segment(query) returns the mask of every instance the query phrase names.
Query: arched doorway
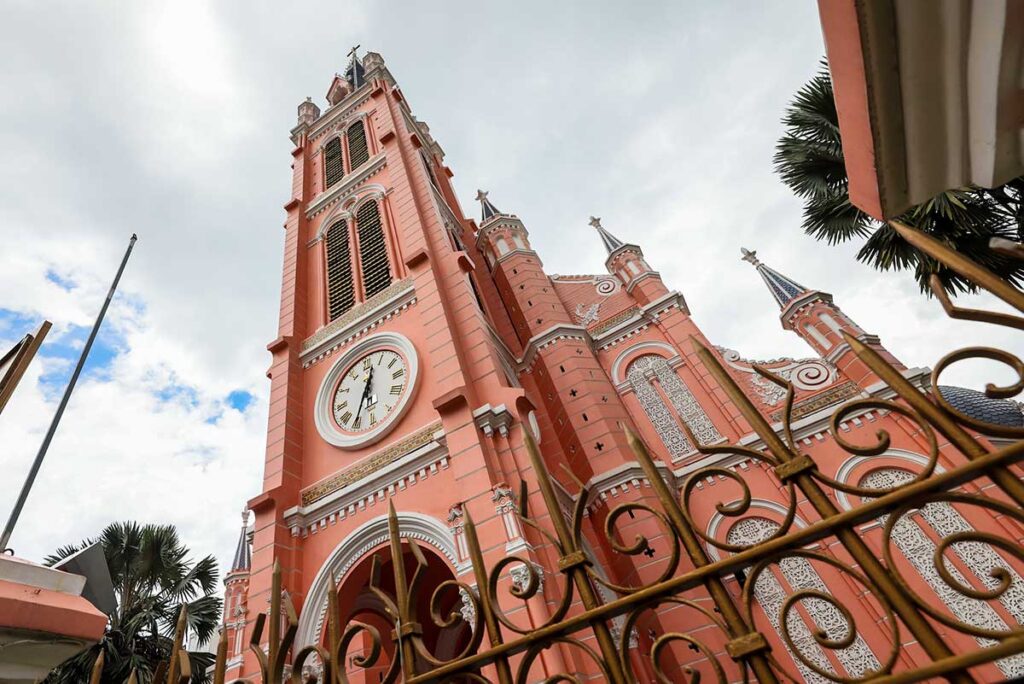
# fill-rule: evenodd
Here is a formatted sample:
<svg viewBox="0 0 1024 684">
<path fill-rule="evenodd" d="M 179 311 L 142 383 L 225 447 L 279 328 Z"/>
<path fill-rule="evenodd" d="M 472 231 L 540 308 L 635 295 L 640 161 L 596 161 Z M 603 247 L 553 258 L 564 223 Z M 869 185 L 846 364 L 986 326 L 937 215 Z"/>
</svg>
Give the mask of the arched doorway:
<svg viewBox="0 0 1024 684">
<path fill-rule="evenodd" d="M 344 663 L 340 663 L 352 684 L 377 684 L 382 681 L 400 654 L 393 639 L 395 621 L 386 609 L 384 601 L 371 588 L 374 560 L 379 563 L 376 588 L 393 600 L 396 595 L 391 545 L 385 543 L 368 553 L 353 566 L 340 583 L 337 593 L 341 629 L 355 620 L 375 628 L 381 636 L 381 652 L 374 664 L 361 668 L 356 660 L 370 655 L 373 646 L 371 634 L 364 631 L 359 634 L 348 649 Z M 469 644 L 472 635 L 469 623 L 459 619 L 446 627 L 437 626 L 431 616 L 431 603 L 436 589 L 446 581 L 455 579 L 454 573 L 446 561 L 429 547 L 420 545 L 425 564 L 412 597 L 415 620 L 421 625 L 423 645 L 436 659 L 443 660 L 454 658 Z M 438 597 L 438 614 L 444 618 L 461 611 L 463 602 L 457 587 L 449 585 Z M 402 541 L 402 559 L 407 579 L 412 580 L 418 561 L 409 549 L 410 542 Z M 430 670 L 429 662 L 417 656 L 417 672 Z M 328 647 L 326 625 L 321 638 L 322 645 Z"/>
</svg>

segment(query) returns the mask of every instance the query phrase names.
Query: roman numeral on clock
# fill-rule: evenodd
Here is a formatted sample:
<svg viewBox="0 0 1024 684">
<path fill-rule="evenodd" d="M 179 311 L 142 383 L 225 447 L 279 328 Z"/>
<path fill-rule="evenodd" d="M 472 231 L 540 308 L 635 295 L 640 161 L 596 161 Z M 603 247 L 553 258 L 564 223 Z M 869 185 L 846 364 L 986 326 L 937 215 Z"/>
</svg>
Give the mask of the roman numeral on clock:
<svg viewBox="0 0 1024 684">
<path fill-rule="evenodd" d="M 393 379 L 397 379 L 403 376 L 404 374 L 404 368 L 399 368 L 398 370 L 394 371 L 393 376 L 392 374 Z"/>
<path fill-rule="evenodd" d="M 357 416 L 354 421 L 352 425 L 352 429 L 359 429 L 361 424 L 361 416 Z"/>
<path fill-rule="evenodd" d="M 402 393 L 403 385 L 399 384 L 391 386 L 390 391 L 390 395 L 398 395 Z"/>
<path fill-rule="evenodd" d="M 343 425 L 347 424 L 352 417 L 352 412 L 348 411 L 343 414 L 341 418 L 341 422 Z"/>
<path fill-rule="evenodd" d="M 390 369 L 398 361 L 398 357 L 397 356 L 392 358 L 387 367 Z"/>
</svg>

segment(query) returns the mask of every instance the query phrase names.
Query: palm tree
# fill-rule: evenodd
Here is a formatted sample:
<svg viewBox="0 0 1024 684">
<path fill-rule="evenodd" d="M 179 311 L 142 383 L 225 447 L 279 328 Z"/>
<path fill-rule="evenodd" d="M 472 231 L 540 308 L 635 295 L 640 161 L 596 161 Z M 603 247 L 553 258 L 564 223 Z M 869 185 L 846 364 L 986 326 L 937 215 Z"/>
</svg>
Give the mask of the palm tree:
<svg viewBox="0 0 1024 684">
<path fill-rule="evenodd" d="M 775 169 L 785 184 L 804 200 L 803 227 L 806 233 L 833 245 L 857 238 L 867 238 L 857 255 L 857 259 L 881 270 L 913 268 L 921 289 L 927 292 L 930 274 L 936 273 L 947 293 L 974 291 L 974 286 L 964 278 L 913 248 L 886 223 L 875 220 L 850 203 L 837 114 L 827 63 L 823 62 L 819 73 L 800 89 L 787 109 L 782 120 L 786 130 L 777 143 L 774 161 Z M 895 219 L 924 231 L 1015 284 L 1024 280 L 1024 263 L 989 249 L 989 239 L 998 237 L 1020 242 L 1024 239 L 1024 179 L 1022 175 L 995 189 L 971 187 L 949 190 L 907 211 Z"/>
<path fill-rule="evenodd" d="M 107 630 L 99 644 L 67 660 L 52 671 L 44 682 L 48 684 L 69 684 L 88 681 L 89 673 L 100 650 L 104 652 L 103 682 L 122 683 L 137 669 L 140 683 L 151 682 L 158 663 L 169 660 L 176 620 L 182 604 L 187 604 L 188 630 L 203 643 L 212 637 L 220 621 L 221 599 L 214 594 L 217 588 L 218 572 L 216 560 L 208 556 L 196 562 L 189 561 L 189 550 L 180 542 L 176 529 L 170 525 L 140 525 L 134 522 L 112 523 L 103 530 L 98 540 L 102 545 L 118 601 L 118 609 L 110 617 Z M 194 684 L 206 682 L 206 669 L 214 662 L 211 653 L 190 652 Z M 80 544 L 61 547 L 44 561 L 51 566 L 95 542 L 89 539 Z"/>
</svg>

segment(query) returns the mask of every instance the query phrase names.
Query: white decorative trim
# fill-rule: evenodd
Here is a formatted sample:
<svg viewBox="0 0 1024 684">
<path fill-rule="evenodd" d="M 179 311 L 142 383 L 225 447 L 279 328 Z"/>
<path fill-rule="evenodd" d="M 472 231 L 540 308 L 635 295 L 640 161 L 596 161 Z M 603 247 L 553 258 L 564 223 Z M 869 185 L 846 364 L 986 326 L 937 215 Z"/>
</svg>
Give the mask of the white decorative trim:
<svg viewBox="0 0 1024 684">
<path fill-rule="evenodd" d="M 386 166 L 387 159 L 385 152 L 380 152 L 365 163 L 358 169 L 347 176 L 342 181 L 320 195 L 309 203 L 306 210 L 306 218 L 312 218 L 335 202 L 351 194 L 360 187 L 374 174 Z"/>
<path fill-rule="evenodd" d="M 388 192 L 386 187 L 377 183 L 371 183 L 360 188 L 359 192 L 354 194 L 351 199 L 343 203 L 337 203 L 321 222 L 314 241 L 322 240 L 326 232 L 337 219 L 344 219 L 349 222 L 355 215 L 359 205 L 368 197 L 372 197 L 378 200 L 383 198 Z"/>
<path fill-rule="evenodd" d="M 920 454 L 905 450 L 892 448 L 877 456 L 850 456 L 838 468 L 835 478 L 838 482 L 848 483 L 850 477 L 859 466 L 866 462 L 878 463 L 882 459 L 888 457 L 909 462 L 924 468 L 928 462 L 928 458 Z M 839 490 L 835 490 L 837 500 L 844 510 L 850 510 L 852 506 L 847 493 Z M 944 472 L 944 468 L 938 463 L 935 468 L 936 473 Z M 879 466 L 883 469 L 893 466 L 889 464 Z"/>
<path fill-rule="evenodd" d="M 521 369 L 528 369 L 532 366 L 539 351 L 559 341 L 570 339 L 581 341 L 589 344 L 589 336 L 583 326 L 566 324 L 559 324 L 551 327 L 527 341 L 522 359 L 519 361 Z"/>
<path fill-rule="evenodd" d="M 616 345 L 641 331 L 652 322 L 656 322 L 662 316 L 674 308 L 685 314 L 689 314 L 689 310 L 682 293 L 672 291 L 639 309 L 636 314 L 606 330 L 593 335 L 593 341 L 603 351 Z"/>
<path fill-rule="evenodd" d="M 639 343 L 627 348 L 618 354 L 612 365 L 611 372 L 611 376 L 613 384 L 618 385 L 625 383 L 627 379 L 623 370 L 623 366 L 627 358 L 636 352 L 648 350 L 648 353 L 652 353 L 656 350 L 662 352 L 662 356 L 671 364 L 675 361 L 681 361 L 676 349 L 666 343 L 658 341 L 648 341 Z"/>
<path fill-rule="evenodd" d="M 317 393 L 314 408 L 314 418 L 317 429 L 322 438 L 332 445 L 347 449 L 361 448 L 379 441 L 395 426 L 411 405 L 411 399 L 417 392 L 418 359 L 415 347 L 407 337 L 395 332 L 381 332 L 365 338 L 345 351 L 326 374 Z M 338 382 L 350 365 L 367 353 L 378 348 L 389 348 L 399 352 L 407 362 L 409 375 L 407 383 L 408 390 L 404 393 L 395 409 L 373 429 L 358 435 L 346 434 L 337 427 L 333 415 L 334 391 Z"/>
<path fill-rule="evenodd" d="M 492 437 L 496 430 L 501 436 L 508 437 L 508 429 L 514 421 L 514 419 L 511 413 L 504 404 L 494 407 L 489 404 L 486 404 L 476 409 L 472 413 L 476 426 L 482 430 L 487 437 Z"/>
<path fill-rule="evenodd" d="M 338 544 L 317 572 L 310 586 L 303 610 L 299 619 L 296 650 L 319 641 L 327 605 L 328 592 L 334 589 L 334 577 L 343 580 L 348 571 L 370 551 L 388 541 L 388 515 L 382 515 L 361 525 Z M 397 513 L 401 537 L 426 542 L 439 551 L 458 572 L 460 567 L 456 558 L 455 544 L 450 532 L 442 522 L 424 514 L 405 511 Z"/>
<path fill-rule="evenodd" d="M 321 529 L 355 515 L 399 492 L 408 488 L 449 467 L 450 459 L 443 430 L 437 430 L 429 442 L 369 473 L 364 477 L 306 505 L 295 506 L 283 511 L 283 523 L 292 530 L 292 536 L 315 534 Z"/>
<path fill-rule="evenodd" d="M 300 361 L 305 368 L 329 356 L 339 348 L 379 325 L 379 324 L 395 316 L 417 302 L 415 289 L 411 280 L 396 282 L 393 286 L 403 282 L 405 286 L 400 288 L 391 296 L 374 305 L 349 323 L 343 324 L 300 354 Z M 340 321 L 336 321 L 325 327 L 330 327 Z"/>
</svg>

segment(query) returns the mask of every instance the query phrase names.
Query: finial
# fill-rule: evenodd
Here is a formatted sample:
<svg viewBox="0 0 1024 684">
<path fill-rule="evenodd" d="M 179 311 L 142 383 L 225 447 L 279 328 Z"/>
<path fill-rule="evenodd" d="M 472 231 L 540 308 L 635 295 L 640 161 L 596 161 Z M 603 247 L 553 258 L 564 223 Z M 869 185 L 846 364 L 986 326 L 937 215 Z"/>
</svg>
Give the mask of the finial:
<svg viewBox="0 0 1024 684">
<path fill-rule="evenodd" d="M 749 250 L 741 246 L 742 260 L 746 261 L 750 263 L 756 267 L 761 264 L 760 260 L 756 257 L 756 250 Z"/>
<path fill-rule="evenodd" d="M 491 202 L 488 198 L 488 191 L 478 190 L 477 193 L 476 200 L 481 203 L 481 222 L 486 221 L 501 213 Z"/>
<path fill-rule="evenodd" d="M 354 59 L 356 58 L 356 51 L 362 46 L 358 44 L 357 44 L 349 51 L 348 56 L 349 58 Z"/>
<path fill-rule="evenodd" d="M 602 228 L 601 221 L 600 217 L 591 216 L 588 224 L 596 229 Z"/>
<path fill-rule="evenodd" d="M 250 511 L 247 507 L 242 510 L 241 514 L 242 522 L 243 526 L 247 526 L 249 519 Z"/>
</svg>

